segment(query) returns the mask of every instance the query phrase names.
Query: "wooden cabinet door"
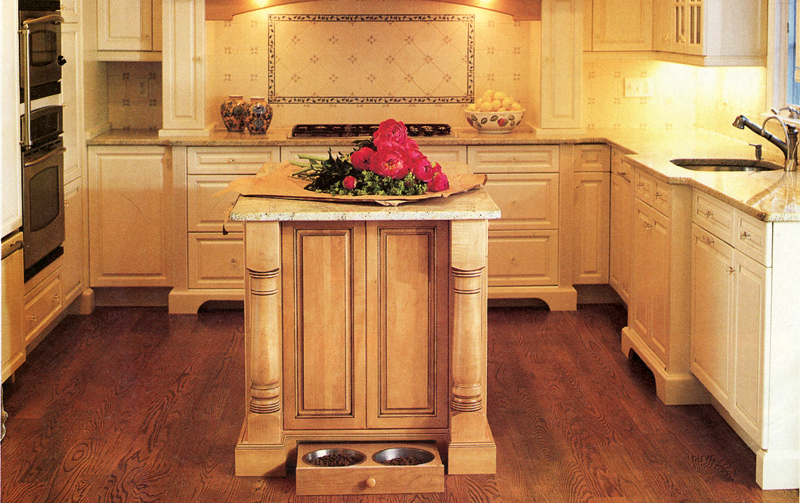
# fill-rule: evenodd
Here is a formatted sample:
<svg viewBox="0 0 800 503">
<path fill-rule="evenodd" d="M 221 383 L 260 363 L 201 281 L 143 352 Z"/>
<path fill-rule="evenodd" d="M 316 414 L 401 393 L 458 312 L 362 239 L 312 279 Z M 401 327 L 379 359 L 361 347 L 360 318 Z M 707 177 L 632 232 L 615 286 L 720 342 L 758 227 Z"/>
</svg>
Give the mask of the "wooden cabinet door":
<svg viewBox="0 0 800 503">
<path fill-rule="evenodd" d="M 573 284 L 603 284 L 608 283 L 609 261 L 609 222 L 610 172 L 580 172 L 574 174 L 575 190 L 574 200 L 573 257 Z"/>
<path fill-rule="evenodd" d="M 365 362 L 366 312 L 365 235 L 363 222 L 347 222 L 323 224 L 317 221 L 282 225 L 283 324 L 284 344 L 283 352 L 284 388 L 284 424 L 287 429 L 357 429 L 366 427 Z"/>
<path fill-rule="evenodd" d="M 154 51 L 153 38 L 153 0 L 98 0 L 97 6 L 98 18 L 97 32 L 98 40 L 98 51 Z"/>
<path fill-rule="evenodd" d="M 649 214 L 648 207 L 640 201 L 636 199 L 633 218 L 633 241 L 632 278 L 631 299 L 629 305 L 629 323 L 643 340 L 647 341 L 651 337 L 652 317 L 651 293 L 653 286 L 653 278 L 651 273 L 652 243 L 650 232 L 653 226 L 652 219 Z"/>
<path fill-rule="evenodd" d="M 367 320 L 367 427 L 372 428 L 445 428 L 448 424 L 449 368 L 448 363 L 449 249 L 448 222 L 367 222 L 367 267 L 368 271 Z"/>
<path fill-rule="evenodd" d="M 172 215 L 173 181 L 170 156 L 165 147 L 117 147 L 99 146 L 89 148 L 89 188 L 90 286 L 98 287 L 170 286 L 173 251 Z"/>
<path fill-rule="evenodd" d="M 733 260 L 734 252 L 731 246 L 694 224 L 692 230 L 691 309 L 691 370 L 695 375 L 721 404 L 728 408 L 731 389 L 732 370 L 730 348 L 733 334 L 731 304 L 734 283 L 733 268 Z"/>
<path fill-rule="evenodd" d="M 651 210 L 652 227 L 646 231 L 649 233 L 651 242 L 650 247 L 651 255 L 644 259 L 649 262 L 648 273 L 651 277 L 649 300 L 651 315 L 650 346 L 666 366 L 669 366 L 670 344 L 670 327 L 671 311 L 670 307 L 671 283 L 671 264 L 670 231 L 669 220 L 659 212 Z"/>
<path fill-rule="evenodd" d="M 633 203 L 634 202 L 633 187 L 631 181 L 616 174 L 611 174 L 609 240 L 609 283 L 617 292 L 626 304 L 630 303 L 632 243 Z"/>
<path fill-rule="evenodd" d="M 3 243 L 2 274 L 2 318 L 2 344 L 0 350 L 3 382 L 26 360 L 26 348 L 23 331 L 24 301 L 22 297 L 24 290 L 24 273 L 22 241 L 17 238 Z"/>
<path fill-rule="evenodd" d="M 764 376 L 766 331 L 769 324 L 768 297 L 771 286 L 771 269 L 749 258 L 737 250 L 735 254 L 734 272 L 736 279 L 735 297 L 733 307 L 735 318 L 732 354 L 734 370 L 734 387 L 731 414 L 738 424 L 765 450 L 769 447 L 765 429 Z"/>
<path fill-rule="evenodd" d="M 653 2 L 648 0 L 594 0 L 592 14 L 592 51 L 647 51 L 652 50 Z"/>
<path fill-rule="evenodd" d="M 65 230 L 63 272 L 62 279 L 66 306 L 82 292 L 84 284 L 85 255 L 84 250 L 85 241 L 84 224 L 84 211 L 83 190 L 80 179 L 76 179 L 65 187 L 64 209 L 65 217 Z"/>
</svg>

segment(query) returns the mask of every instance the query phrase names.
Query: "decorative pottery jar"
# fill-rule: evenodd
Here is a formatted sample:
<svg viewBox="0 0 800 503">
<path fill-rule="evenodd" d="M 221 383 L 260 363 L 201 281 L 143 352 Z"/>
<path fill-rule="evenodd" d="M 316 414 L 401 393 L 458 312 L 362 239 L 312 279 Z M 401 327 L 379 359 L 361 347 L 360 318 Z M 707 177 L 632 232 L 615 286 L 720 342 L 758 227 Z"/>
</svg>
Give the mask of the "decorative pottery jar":
<svg viewBox="0 0 800 503">
<path fill-rule="evenodd" d="M 247 111 L 245 124 L 248 130 L 252 134 L 265 134 L 271 122 L 273 113 L 271 106 L 267 103 L 263 97 L 252 97 L 246 108 Z"/>
<path fill-rule="evenodd" d="M 228 132 L 243 132 L 245 127 L 246 109 L 246 103 L 242 95 L 230 95 L 227 100 L 222 103 L 221 108 L 221 114 L 223 122 Z"/>
</svg>

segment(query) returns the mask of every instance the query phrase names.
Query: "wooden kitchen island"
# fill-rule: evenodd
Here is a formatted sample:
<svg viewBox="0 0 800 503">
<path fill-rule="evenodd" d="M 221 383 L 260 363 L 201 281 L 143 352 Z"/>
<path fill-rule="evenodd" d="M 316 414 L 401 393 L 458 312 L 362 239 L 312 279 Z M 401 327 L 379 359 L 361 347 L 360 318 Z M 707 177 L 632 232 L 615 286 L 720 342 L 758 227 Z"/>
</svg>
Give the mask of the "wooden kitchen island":
<svg viewBox="0 0 800 503">
<path fill-rule="evenodd" d="M 495 473 L 495 448 L 486 413 L 487 277 L 486 273 L 488 220 L 501 217 L 498 208 L 482 187 L 463 194 L 388 207 L 371 204 L 330 203 L 240 196 L 229 218 L 244 222 L 246 285 L 245 305 L 246 415 L 235 453 L 236 476 L 284 476 L 294 465 L 298 442 L 387 442 L 436 441 L 449 474 Z"/>
</svg>

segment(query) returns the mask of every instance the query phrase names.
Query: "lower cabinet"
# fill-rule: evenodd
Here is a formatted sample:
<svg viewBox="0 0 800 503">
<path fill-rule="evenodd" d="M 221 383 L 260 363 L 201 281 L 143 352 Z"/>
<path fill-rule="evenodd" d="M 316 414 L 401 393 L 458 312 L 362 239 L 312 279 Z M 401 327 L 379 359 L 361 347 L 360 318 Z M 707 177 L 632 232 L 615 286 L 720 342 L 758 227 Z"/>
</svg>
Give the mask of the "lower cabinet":
<svg viewBox="0 0 800 503">
<path fill-rule="evenodd" d="M 172 221 L 173 183 L 171 156 L 167 147 L 153 146 L 90 146 L 89 151 L 89 206 L 90 287 L 172 286 L 173 242 L 174 237 Z"/>
<path fill-rule="evenodd" d="M 573 167 L 574 165 L 573 182 L 575 188 L 573 196 L 572 229 L 573 246 L 572 277 L 573 284 L 607 284 L 609 280 L 609 208 L 610 186 L 610 150 L 608 145 L 575 145 Z"/>
<path fill-rule="evenodd" d="M 448 424 L 449 370 L 448 286 L 449 242 L 448 223 L 358 222 L 326 223 L 308 222 L 283 225 L 282 238 L 283 354 L 295 356 L 283 359 L 285 409 L 283 426 L 287 429 L 339 429 L 446 428 Z"/>
<path fill-rule="evenodd" d="M 632 246 L 633 240 L 632 234 L 634 203 L 634 194 L 632 181 L 633 173 L 633 167 L 626 161 L 622 160 L 622 155 L 616 150 L 613 154 L 610 188 L 609 251 L 609 283 L 627 306 L 630 302 Z"/>
<path fill-rule="evenodd" d="M 76 179 L 65 186 L 64 204 L 65 208 L 65 234 L 63 262 L 63 289 L 65 300 L 65 305 L 69 305 L 84 290 L 85 253 L 86 235 L 84 231 L 84 190 L 81 179 Z"/>
<path fill-rule="evenodd" d="M 24 290 L 24 273 L 22 236 L 18 234 L 2 243 L 2 294 L 2 333 L 2 344 L 0 350 L 0 361 L 2 368 L 2 382 L 11 376 L 26 359 L 26 351 L 23 328 L 24 307 L 23 300 L 19 297 Z"/>
</svg>

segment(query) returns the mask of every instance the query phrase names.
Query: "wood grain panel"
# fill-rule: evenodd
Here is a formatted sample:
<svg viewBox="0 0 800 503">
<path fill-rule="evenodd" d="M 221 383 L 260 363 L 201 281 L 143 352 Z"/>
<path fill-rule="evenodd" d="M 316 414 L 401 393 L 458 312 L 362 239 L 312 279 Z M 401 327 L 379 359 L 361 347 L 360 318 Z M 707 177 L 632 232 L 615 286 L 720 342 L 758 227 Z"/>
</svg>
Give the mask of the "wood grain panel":
<svg viewBox="0 0 800 503">
<path fill-rule="evenodd" d="M 444 427 L 448 424 L 446 415 L 448 343 L 447 328 L 447 226 L 435 222 L 431 224 L 382 223 L 367 225 L 369 268 L 376 268 L 378 307 L 378 317 L 369 330 L 369 374 L 368 423 L 370 427 Z"/>
<path fill-rule="evenodd" d="M 284 356 L 287 410 L 284 421 L 287 428 L 311 428 L 320 426 L 321 419 L 328 428 L 355 428 L 364 426 L 364 349 L 365 325 L 363 302 L 365 285 L 363 224 L 345 223 L 326 224 L 316 223 L 315 227 L 299 225 L 285 225 L 283 233 L 284 259 Z"/>
</svg>

